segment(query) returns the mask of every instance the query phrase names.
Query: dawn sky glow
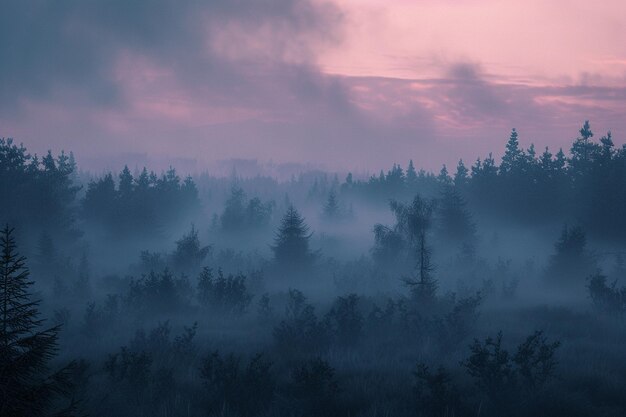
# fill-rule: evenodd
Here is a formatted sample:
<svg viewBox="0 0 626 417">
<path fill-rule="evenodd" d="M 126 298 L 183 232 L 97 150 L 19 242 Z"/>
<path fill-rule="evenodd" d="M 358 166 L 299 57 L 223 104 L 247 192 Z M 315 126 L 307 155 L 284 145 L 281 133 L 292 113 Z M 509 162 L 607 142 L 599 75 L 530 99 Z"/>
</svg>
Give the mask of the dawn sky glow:
<svg viewBox="0 0 626 417">
<path fill-rule="evenodd" d="M 597 2 L 567 1 L 412 1 L 336 0 L 330 3 L 315 0 L 211 1 L 207 2 L 137 1 L 129 8 L 124 1 L 99 2 L 47 1 L 25 2 L 8 0 L 0 17 L 0 136 L 12 137 L 40 154 L 48 148 L 74 150 L 86 169 L 118 168 L 121 161 L 134 160 L 138 164 L 171 163 L 196 172 L 220 160 L 240 158 L 279 162 L 313 163 L 331 169 L 372 171 L 413 158 L 417 165 L 437 171 L 441 163 L 454 164 L 460 158 L 470 162 L 492 151 L 499 156 L 512 126 L 520 130 L 521 144 L 568 148 L 583 120 L 589 119 L 598 137 L 610 129 L 617 144 L 625 143 L 626 132 L 626 3 L 616 0 Z"/>
</svg>

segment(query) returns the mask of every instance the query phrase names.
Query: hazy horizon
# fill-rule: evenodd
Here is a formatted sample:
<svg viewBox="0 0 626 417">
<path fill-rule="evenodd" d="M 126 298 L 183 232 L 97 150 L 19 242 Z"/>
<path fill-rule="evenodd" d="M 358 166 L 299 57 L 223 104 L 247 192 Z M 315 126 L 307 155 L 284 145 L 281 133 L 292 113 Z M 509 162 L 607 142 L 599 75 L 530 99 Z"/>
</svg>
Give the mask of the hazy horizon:
<svg viewBox="0 0 626 417">
<path fill-rule="evenodd" d="M 499 157 L 512 127 L 519 129 L 521 146 L 567 150 L 582 121 L 590 120 L 598 136 L 611 129 L 616 144 L 622 146 L 626 123 L 626 49 L 622 41 L 626 18 L 625 4 L 614 0 L 591 5 L 581 2 L 506 2 L 495 4 L 480 0 L 452 2 L 272 0 L 234 3 L 222 1 L 174 3 L 166 1 L 133 3 L 131 8 L 124 2 L 90 3 L 5 1 L 0 23 L 0 51 L 4 63 L 0 71 L 0 137 L 13 137 L 34 152 L 73 150 L 85 169 L 100 171 L 134 163 L 152 166 L 182 165 L 180 169 L 199 172 L 226 159 L 252 159 L 261 162 L 308 164 L 330 170 L 372 172 L 413 159 L 416 166 L 436 171 L 445 163 L 450 167 L 462 157 L 467 165 L 490 152 Z"/>
</svg>

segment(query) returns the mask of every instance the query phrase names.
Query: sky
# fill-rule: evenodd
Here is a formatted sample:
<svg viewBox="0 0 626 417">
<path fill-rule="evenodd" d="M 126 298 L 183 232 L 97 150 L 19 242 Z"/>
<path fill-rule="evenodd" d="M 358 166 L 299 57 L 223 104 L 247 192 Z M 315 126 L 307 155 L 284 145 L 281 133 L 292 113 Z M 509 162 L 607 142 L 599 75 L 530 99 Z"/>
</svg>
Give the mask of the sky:
<svg viewBox="0 0 626 417">
<path fill-rule="evenodd" d="M 584 120 L 589 120 L 597 138 L 611 130 L 617 145 L 626 140 L 626 2 L 618 0 L 589 1 L 383 0 L 135 0 L 82 1 L 76 0 L 0 0 L 0 137 L 12 137 L 33 152 L 73 150 L 83 170 L 119 169 L 123 165 L 163 168 L 170 164 L 189 172 L 211 171 L 231 160 L 257 160 L 260 165 L 293 164 L 341 171 L 374 172 L 413 159 L 417 166 L 437 171 L 443 163 L 453 167 L 461 157 L 469 163 L 492 152 L 499 157 L 512 127 L 519 131 L 521 145 L 568 149 Z"/>
</svg>

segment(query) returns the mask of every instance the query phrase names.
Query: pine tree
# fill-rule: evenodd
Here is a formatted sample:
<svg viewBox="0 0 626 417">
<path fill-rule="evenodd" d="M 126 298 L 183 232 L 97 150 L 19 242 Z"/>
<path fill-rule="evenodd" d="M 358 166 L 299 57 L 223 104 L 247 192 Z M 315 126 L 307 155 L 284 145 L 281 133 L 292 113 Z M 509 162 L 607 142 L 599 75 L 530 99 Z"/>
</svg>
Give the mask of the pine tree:
<svg viewBox="0 0 626 417">
<path fill-rule="evenodd" d="M 461 241 L 464 243 L 470 243 L 475 241 L 476 227 L 472 220 L 472 217 L 466 206 L 466 202 L 455 186 L 446 186 L 442 192 L 437 209 L 442 236 L 447 239 Z"/>
<path fill-rule="evenodd" d="M 446 165 L 444 164 L 441 169 L 439 174 L 437 178 L 437 180 L 440 184 L 444 186 L 448 186 L 452 185 L 452 179 L 449 175 Z"/>
<path fill-rule="evenodd" d="M 460 159 L 458 163 L 456 172 L 454 178 L 454 182 L 455 186 L 460 187 L 462 187 L 466 185 L 468 181 L 469 171 L 464 164 L 462 159 Z"/>
<path fill-rule="evenodd" d="M 590 126 L 589 121 L 585 121 L 579 132 L 581 136 L 574 140 L 571 150 L 573 169 L 580 174 L 589 168 L 589 162 L 592 156 L 595 146 L 590 140 L 593 136 Z"/>
<path fill-rule="evenodd" d="M 536 162 L 536 152 L 535 147 L 533 143 L 532 142 L 526 152 L 526 159 L 529 165 L 533 166 Z"/>
<path fill-rule="evenodd" d="M 0 416 L 25 417 L 42 416 L 48 412 L 57 398 L 67 395 L 71 385 L 67 376 L 71 365 L 55 373 L 48 374 L 48 363 L 57 352 L 59 326 L 41 330 L 43 320 L 39 319 L 38 301 L 30 301 L 29 288 L 34 284 L 29 279 L 29 272 L 25 264 L 25 258 L 17 253 L 12 229 L 7 226 L 0 233 L 0 412 Z M 71 415 L 72 405 L 56 415 Z"/>
<path fill-rule="evenodd" d="M 546 145 L 545 149 L 540 158 L 540 164 L 541 168 L 544 172 L 545 173 L 552 174 L 553 167 L 554 163 L 553 160 L 553 156 L 548 147 Z"/>
<path fill-rule="evenodd" d="M 513 128 L 508 143 L 507 141 L 506 150 L 501 162 L 500 169 L 500 173 L 506 173 L 510 172 L 515 169 L 515 168 L 521 160 L 523 156 L 523 151 L 519 147 L 518 134 L 515 128 Z"/>
<path fill-rule="evenodd" d="M 272 248 L 276 263 L 286 266 L 308 266 L 315 260 L 315 254 L 310 251 L 309 243 L 312 233 L 309 233 L 309 228 L 304 219 L 291 204 L 281 221 L 281 224 L 276 234 Z"/>
<path fill-rule="evenodd" d="M 327 201 L 324 207 L 324 217 L 328 219 L 337 219 L 340 214 L 340 208 L 336 194 L 333 190 L 329 194 Z"/>
<path fill-rule="evenodd" d="M 417 175 L 412 159 L 411 159 L 407 168 L 406 173 L 406 182 L 409 187 L 410 188 L 414 186 L 417 182 Z"/>
<path fill-rule="evenodd" d="M 556 172 L 561 173 L 563 173 L 565 169 L 567 161 L 567 159 L 561 147 L 555 156 L 554 164 L 554 168 Z"/>
<path fill-rule="evenodd" d="M 412 292 L 418 301 L 425 303 L 433 301 L 436 295 L 438 284 L 433 275 L 435 268 L 431 260 L 432 252 L 431 248 L 427 245 L 426 238 L 426 230 L 421 230 L 419 236 L 418 269 L 418 279 L 408 283 L 412 288 Z"/>
<path fill-rule="evenodd" d="M 606 159 L 610 160 L 614 153 L 614 143 L 612 139 L 612 132 L 608 131 L 606 135 L 601 138 L 600 140 L 602 147 L 602 153 L 605 158 Z"/>
<path fill-rule="evenodd" d="M 129 169 L 126 165 L 123 170 L 119 175 L 119 182 L 118 189 L 119 194 L 122 199 L 126 199 L 130 197 L 133 191 L 133 177 Z"/>
<path fill-rule="evenodd" d="M 394 229 L 402 235 L 412 250 L 415 250 L 415 259 L 417 263 L 417 276 L 409 279 L 405 279 L 406 284 L 410 286 L 415 297 L 421 302 L 429 302 L 433 300 L 436 294 L 438 284 L 433 275 L 434 269 L 431 259 L 432 252 L 430 247 L 427 243 L 427 236 L 432 224 L 432 217 L 435 206 L 434 202 L 423 199 L 417 194 L 410 204 L 405 204 L 392 201 L 391 208 L 396 217 L 397 223 Z"/>
<path fill-rule="evenodd" d="M 245 227 L 245 206 L 246 194 L 239 186 L 233 186 L 231 190 L 231 197 L 226 201 L 223 213 L 221 214 L 220 219 L 222 230 L 229 232 L 242 231 Z"/>
<path fill-rule="evenodd" d="M 210 246 L 202 246 L 198 236 L 198 231 L 192 223 L 191 231 L 176 242 L 176 249 L 172 255 L 173 264 L 178 271 L 192 271 L 199 267 L 210 252 L 211 248 Z"/>
<path fill-rule="evenodd" d="M 555 252 L 550 258 L 545 273 L 546 280 L 550 283 L 563 285 L 568 284 L 573 287 L 582 287 L 581 283 L 590 275 L 597 270 L 597 260 L 594 254 L 587 249 L 587 245 L 586 234 L 580 226 L 572 227 L 565 225 L 561 234 L 554 246 Z"/>
<path fill-rule="evenodd" d="M 143 167 L 143 168 L 140 174 L 135 180 L 137 190 L 141 192 L 146 192 L 150 187 L 150 178 L 146 167 Z"/>
</svg>

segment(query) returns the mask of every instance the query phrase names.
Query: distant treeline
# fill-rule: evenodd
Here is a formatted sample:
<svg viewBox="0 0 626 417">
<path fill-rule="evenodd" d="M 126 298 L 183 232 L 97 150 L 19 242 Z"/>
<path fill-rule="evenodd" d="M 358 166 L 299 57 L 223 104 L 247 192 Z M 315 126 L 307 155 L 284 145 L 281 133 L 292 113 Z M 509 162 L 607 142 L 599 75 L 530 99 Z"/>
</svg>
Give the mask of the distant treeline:
<svg viewBox="0 0 626 417">
<path fill-rule="evenodd" d="M 422 171 L 416 172 L 411 160 L 405 172 L 398 164 L 387 172 L 363 181 L 354 181 L 351 174 L 341 186 L 342 193 L 386 202 L 389 198 L 411 198 L 418 192 L 423 195 L 436 195 L 444 186 L 452 186 L 466 199 L 476 214 L 501 216 L 508 221 L 517 221 L 523 224 L 567 221 L 581 225 L 592 235 L 621 240 L 626 239 L 626 145 L 616 149 L 610 132 L 594 142 L 589 122 L 585 122 L 573 144 L 567 157 L 561 148 L 554 154 L 547 148 L 539 155 L 532 144 L 526 151 L 519 146 L 517 130 L 513 129 L 499 166 L 491 153 L 484 159 L 477 159 L 469 169 L 461 159 L 454 173 L 450 173 L 445 164 L 438 175 Z"/>
<path fill-rule="evenodd" d="M 466 201 L 474 215 L 501 218 L 521 224 L 550 224 L 566 222 L 582 226 L 589 235 L 622 241 L 626 238 L 626 147 L 616 148 L 610 132 L 595 142 L 589 123 L 585 121 L 567 156 L 561 148 L 554 154 L 547 148 L 539 155 L 532 144 L 528 149 L 520 148 L 517 131 L 513 128 L 499 166 L 491 154 L 468 167 L 461 159 L 452 174 L 445 165 L 438 174 L 415 169 L 412 160 L 405 170 L 399 165 L 366 180 L 357 180 L 349 173 L 342 184 L 336 177 L 330 181 L 327 174 L 308 175 L 304 174 L 285 185 L 269 178 L 260 177 L 244 180 L 231 192 L 233 178 L 215 179 L 204 175 L 198 178 L 199 187 L 190 176 L 182 180 L 172 168 L 160 176 L 144 168 L 133 175 L 127 167 L 119 174 L 109 173 L 86 184 L 80 184 L 73 155 L 62 153 L 55 158 L 50 152 L 41 159 L 10 139 L 0 139 L 0 192 L 7 197 L 0 208 L 0 218 L 15 225 L 67 236 L 78 235 L 80 228 L 77 224 L 83 221 L 102 226 L 107 232 L 146 235 L 157 233 L 160 227 L 184 220 L 191 213 L 200 214 L 201 204 L 212 198 L 220 187 L 231 196 L 221 216 L 215 215 L 214 221 L 228 230 L 255 228 L 268 224 L 277 206 L 284 211 L 291 204 L 283 199 L 304 193 L 305 199 L 317 201 L 325 214 L 351 217 L 352 207 L 338 205 L 338 201 L 345 203 L 361 199 L 387 205 L 390 199 L 408 201 L 417 193 L 423 196 L 439 198 L 443 192 L 452 191 Z M 244 191 L 246 182 L 266 199 L 265 203 L 256 196 L 247 201 Z"/>
</svg>

